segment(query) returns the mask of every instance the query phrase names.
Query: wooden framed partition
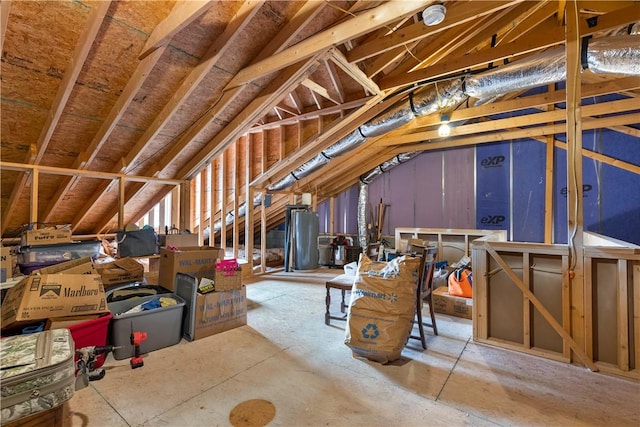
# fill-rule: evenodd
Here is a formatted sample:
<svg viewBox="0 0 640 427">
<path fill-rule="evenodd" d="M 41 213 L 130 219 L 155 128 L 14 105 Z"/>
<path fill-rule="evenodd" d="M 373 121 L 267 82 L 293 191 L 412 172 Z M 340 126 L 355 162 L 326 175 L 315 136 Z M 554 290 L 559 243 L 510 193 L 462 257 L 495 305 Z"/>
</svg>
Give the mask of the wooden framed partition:
<svg viewBox="0 0 640 427">
<path fill-rule="evenodd" d="M 471 242 L 478 238 L 486 236 L 491 236 L 497 241 L 506 241 L 506 230 L 453 229 L 437 228 L 419 228 L 399 227 L 395 229 L 395 249 L 404 252 L 407 250 L 409 239 L 415 239 L 428 241 L 430 245 L 434 245 L 438 247 L 438 261 L 446 260 L 451 264 L 456 262 L 465 255 L 471 257 Z"/>
<path fill-rule="evenodd" d="M 473 317 L 473 338 L 477 341 L 568 363 L 581 363 L 593 371 L 603 371 L 639 380 L 638 364 L 640 360 L 640 247 L 630 244 L 585 233 L 584 260 L 583 300 L 572 300 L 569 276 L 570 247 L 563 245 L 496 241 L 491 235 L 472 241 L 472 259 L 474 274 Z M 574 311 L 584 313 L 585 327 L 583 333 L 572 333 L 572 316 Z"/>
</svg>

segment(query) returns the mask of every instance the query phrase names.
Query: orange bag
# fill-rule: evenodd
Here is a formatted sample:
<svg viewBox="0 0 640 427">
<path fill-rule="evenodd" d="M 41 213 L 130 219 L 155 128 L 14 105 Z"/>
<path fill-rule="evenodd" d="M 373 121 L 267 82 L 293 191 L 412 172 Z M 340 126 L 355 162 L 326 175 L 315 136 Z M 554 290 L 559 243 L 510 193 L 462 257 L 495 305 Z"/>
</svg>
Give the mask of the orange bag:
<svg viewBox="0 0 640 427">
<path fill-rule="evenodd" d="M 449 275 L 448 282 L 448 292 L 450 295 L 471 298 L 472 296 L 472 271 L 467 268 L 459 268 L 454 271 Z"/>
</svg>

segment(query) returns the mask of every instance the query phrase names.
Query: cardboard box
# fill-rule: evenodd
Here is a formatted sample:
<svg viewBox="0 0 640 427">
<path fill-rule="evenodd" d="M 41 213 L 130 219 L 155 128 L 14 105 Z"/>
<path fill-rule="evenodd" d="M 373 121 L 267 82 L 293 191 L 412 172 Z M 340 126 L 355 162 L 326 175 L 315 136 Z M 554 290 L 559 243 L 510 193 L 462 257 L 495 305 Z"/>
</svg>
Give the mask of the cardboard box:
<svg viewBox="0 0 640 427">
<path fill-rule="evenodd" d="M 5 282 L 9 279 L 13 277 L 14 256 L 12 253 L 12 247 L 0 247 L 0 282 Z"/>
<path fill-rule="evenodd" d="M 21 245 L 24 246 L 51 245 L 51 244 L 68 243 L 72 242 L 71 238 L 72 234 L 70 229 L 50 229 L 27 230 L 23 232 L 21 236 Z"/>
<path fill-rule="evenodd" d="M 159 243 L 161 247 L 172 246 L 180 249 L 184 247 L 195 247 L 199 245 L 199 234 L 167 234 L 163 235 L 158 235 Z"/>
<path fill-rule="evenodd" d="M 448 294 L 448 287 L 442 286 L 433 290 L 432 298 L 435 312 L 452 315 L 458 317 L 472 319 L 472 299 L 463 297 L 453 296 Z"/>
<path fill-rule="evenodd" d="M 159 271 L 158 284 L 170 290 L 174 290 L 176 273 L 180 272 L 189 274 L 199 279 L 203 277 L 214 278 L 215 264 L 216 260 L 224 258 L 224 252 L 222 248 L 206 247 L 191 247 L 189 248 L 183 248 L 179 251 L 172 251 L 162 248 L 160 252 L 160 266 Z"/>
<path fill-rule="evenodd" d="M 3 328 L 17 322 L 28 322 L 57 317 L 106 313 L 108 309 L 104 287 L 99 275 L 57 274 L 36 276 L 28 276 L 8 291 L 2 304 L 2 324 Z"/>
<path fill-rule="evenodd" d="M 134 259 L 129 257 L 125 258 L 122 258 L 110 263 L 99 264 L 95 267 L 99 275 L 100 274 L 103 283 L 105 287 L 116 284 L 123 283 L 142 281 L 144 276 L 144 269 L 143 265 Z"/>
<path fill-rule="evenodd" d="M 30 275 L 59 274 L 97 274 L 91 257 L 84 257 L 64 262 L 32 271 Z"/>
</svg>

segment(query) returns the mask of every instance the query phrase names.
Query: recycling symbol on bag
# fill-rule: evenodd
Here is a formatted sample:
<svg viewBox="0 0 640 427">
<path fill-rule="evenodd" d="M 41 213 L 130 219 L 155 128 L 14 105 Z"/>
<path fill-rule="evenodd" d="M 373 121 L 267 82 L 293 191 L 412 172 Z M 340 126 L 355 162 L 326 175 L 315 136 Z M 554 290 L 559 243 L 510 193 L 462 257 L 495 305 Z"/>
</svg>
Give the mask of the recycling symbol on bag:
<svg viewBox="0 0 640 427">
<path fill-rule="evenodd" d="M 374 339 L 378 337 L 379 335 L 379 331 L 376 325 L 374 324 L 369 323 L 366 327 L 362 329 L 362 334 L 364 338 L 370 339 Z"/>
</svg>

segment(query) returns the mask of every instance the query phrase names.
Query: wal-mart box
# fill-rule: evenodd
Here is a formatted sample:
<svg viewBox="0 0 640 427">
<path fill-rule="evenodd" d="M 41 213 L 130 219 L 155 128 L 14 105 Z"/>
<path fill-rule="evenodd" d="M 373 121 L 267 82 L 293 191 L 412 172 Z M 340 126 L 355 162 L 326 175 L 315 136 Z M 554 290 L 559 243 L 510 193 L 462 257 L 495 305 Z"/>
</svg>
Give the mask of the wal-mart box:
<svg viewBox="0 0 640 427">
<path fill-rule="evenodd" d="M 449 295 L 447 286 L 442 286 L 433 290 L 432 300 L 434 305 L 434 311 L 440 313 L 447 314 L 463 318 L 472 319 L 472 300 L 473 299 Z"/>
<path fill-rule="evenodd" d="M 199 234 L 168 234 L 162 235 L 161 233 L 158 237 L 160 246 L 163 247 L 172 246 L 177 248 L 190 247 L 195 247 L 199 245 Z"/>
<path fill-rule="evenodd" d="M 82 257 L 50 266 L 35 270 L 30 273 L 32 275 L 57 274 L 97 274 L 93 264 L 93 261 L 91 257 Z"/>
<path fill-rule="evenodd" d="M 4 282 L 13 277 L 14 256 L 12 253 L 12 247 L 0 247 L 0 282 Z"/>
<path fill-rule="evenodd" d="M 214 278 L 215 264 L 216 260 L 224 258 L 224 252 L 222 248 L 208 247 L 189 247 L 187 248 L 182 248 L 178 251 L 172 251 L 165 248 L 161 248 L 160 253 L 160 262 L 158 284 L 169 290 L 175 290 L 175 285 L 176 275 L 178 272 L 190 274 L 198 279 L 205 277 L 210 278 Z"/>
<path fill-rule="evenodd" d="M 16 322 L 30 322 L 36 320 L 44 320 L 50 318 L 80 315 L 106 313 L 108 309 L 104 288 L 100 276 L 96 274 L 51 274 L 38 276 L 29 276 L 7 291 L 1 309 L 2 328 L 7 327 Z"/>
<path fill-rule="evenodd" d="M 21 236 L 21 246 L 30 246 L 47 245 L 63 243 L 70 243 L 72 242 L 71 238 L 72 234 L 70 229 L 40 229 L 36 230 L 28 230 L 23 232 Z"/>
<path fill-rule="evenodd" d="M 104 285 L 106 287 L 117 284 L 124 283 L 142 281 L 144 276 L 144 266 L 133 258 L 127 257 L 116 260 L 113 262 L 96 265 L 96 270 L 101 277 Z"/>
<path fill-rule="evenodd" d="M 186 274 L 178 273 L 176 281 L 176 292 L 186 303 L 182 329 L 184 338 L 190 341 L 196 340 L 242 326 L 247 324 L 247 311 L 246 286 L 239 289 L 221 292 L 211 292 L 204 294 L 197 291 L 199 279 Z"/>
</svg>

